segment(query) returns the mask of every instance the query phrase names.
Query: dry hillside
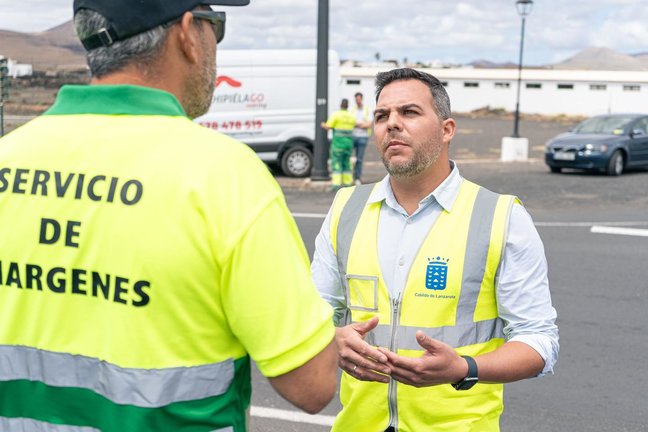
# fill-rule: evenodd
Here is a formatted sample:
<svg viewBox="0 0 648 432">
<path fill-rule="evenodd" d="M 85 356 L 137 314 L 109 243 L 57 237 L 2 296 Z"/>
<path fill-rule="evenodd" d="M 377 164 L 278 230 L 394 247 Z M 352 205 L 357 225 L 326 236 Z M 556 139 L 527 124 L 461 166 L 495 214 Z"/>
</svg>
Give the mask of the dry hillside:
<svg viewBox="0 0 648 432">
<path fill-rule="evenodd" d="M 78 70 L 86 67 L 84 51 L 74 32 L 72 20 L 44 32 L 34 33 L 24 33 L 0 30 L 0 54 L 22 63 L 31 64 L 36 71 Z"/>
</svg>

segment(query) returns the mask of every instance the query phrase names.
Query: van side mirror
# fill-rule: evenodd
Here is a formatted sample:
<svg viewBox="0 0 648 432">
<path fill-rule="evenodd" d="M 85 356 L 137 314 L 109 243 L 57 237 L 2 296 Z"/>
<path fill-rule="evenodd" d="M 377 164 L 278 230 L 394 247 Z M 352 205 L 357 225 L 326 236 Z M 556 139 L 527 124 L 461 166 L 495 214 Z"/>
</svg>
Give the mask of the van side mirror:
<svg viewBox="0 0 648 432">
<path fill-rule="evenodd" d="M 641 137 L 646 135 L 645 131 L 641 129 L 633 129 L 630 133 L 630 137 L 632 138 Z"/>
</svg>

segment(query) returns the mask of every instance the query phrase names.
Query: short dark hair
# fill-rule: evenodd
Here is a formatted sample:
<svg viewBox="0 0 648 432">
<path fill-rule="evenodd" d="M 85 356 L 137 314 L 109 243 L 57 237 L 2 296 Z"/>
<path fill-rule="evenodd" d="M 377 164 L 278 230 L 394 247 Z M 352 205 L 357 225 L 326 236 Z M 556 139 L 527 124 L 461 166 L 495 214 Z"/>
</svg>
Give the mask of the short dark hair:
<svg viewBox="0 0 648 432">
<path fill-rule="evenodd" d="M 356 92 L 354 96 L 355 97 L 359 97 L 357 96 L 363 97 L 363 94 L 360 92 Z"/>
<path fill-rule="evenodd" d="M 430 74 L 410 68 L 401 68 L 379 73 L 378 73 L 375 80 L 376 90 L 376 103 L 381 93 L 385 86 L 395 81 L 402 80 L 409 80 L 413 79 L 418 80 L 427 85 L 430 90 L 436 113 L 441 120 L 445 120 L 451 117 L 451 110 L 449 97 L 442 83 L 437 78 Z"/>
<path fill-rule="evenodd" d="M 348 99 L 344 98 L 343 98 L 340 105 L 341 109 L 347 109 L 349 105 L 349 103 Z"/>
</svg>

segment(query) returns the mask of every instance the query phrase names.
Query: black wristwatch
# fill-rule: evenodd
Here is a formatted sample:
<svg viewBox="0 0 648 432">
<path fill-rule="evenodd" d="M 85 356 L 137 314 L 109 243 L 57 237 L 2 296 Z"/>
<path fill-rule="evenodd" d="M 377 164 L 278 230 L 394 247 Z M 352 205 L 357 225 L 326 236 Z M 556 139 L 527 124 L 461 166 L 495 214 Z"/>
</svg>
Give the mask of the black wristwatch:
<svg viewBox="0 0 648 432">
<path fill-rule="evenodd" d="M 478 370 L 477 365 L 475 361 L 472 357 L 468 356 L 460 356 L 465 359 L 468 365 L 468 372 L 466 377 L 456 383 L 450 384 L 457 390 L 467 390 L 473 387 L 478 381 Z"/>
</svg>

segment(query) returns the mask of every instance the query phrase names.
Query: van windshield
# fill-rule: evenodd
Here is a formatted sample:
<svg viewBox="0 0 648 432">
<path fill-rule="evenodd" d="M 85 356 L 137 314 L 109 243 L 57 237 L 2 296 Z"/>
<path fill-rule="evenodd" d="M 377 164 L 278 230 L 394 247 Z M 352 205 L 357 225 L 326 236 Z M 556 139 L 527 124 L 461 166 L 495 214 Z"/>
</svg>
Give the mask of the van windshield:
<svg viewBox="0 0 648 432">
<path fill-rule="evenodd" d="M 635 118 L 628 116 L 602 116 L 588 119 L 576 126 L 572 132 L 582 134 L 612 134 L 619 135 L 623 133 L 623 131 L 629 122 L 630 122 Z"/>
</svg>

